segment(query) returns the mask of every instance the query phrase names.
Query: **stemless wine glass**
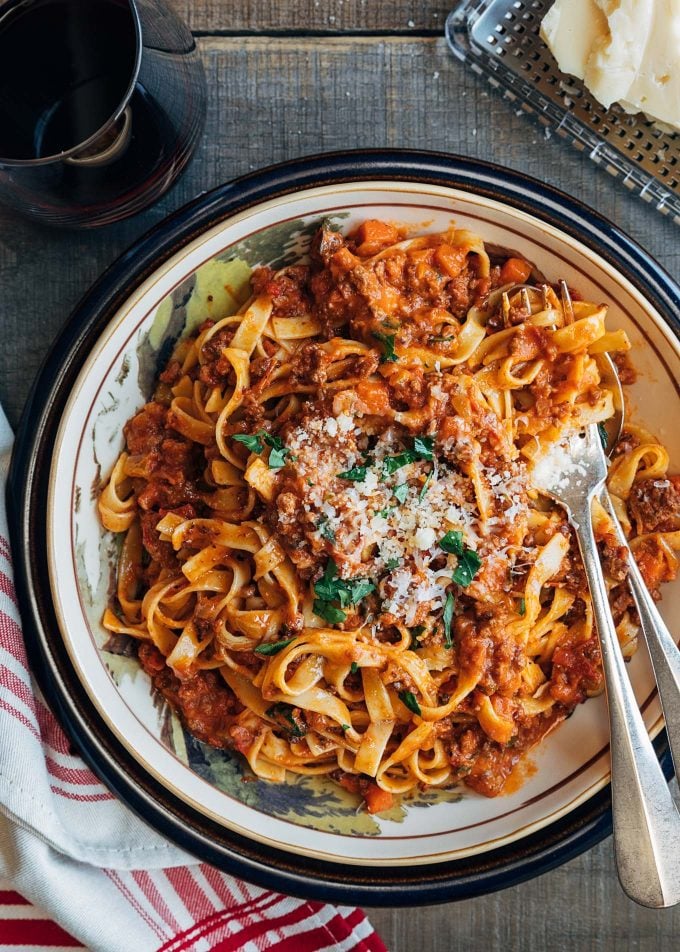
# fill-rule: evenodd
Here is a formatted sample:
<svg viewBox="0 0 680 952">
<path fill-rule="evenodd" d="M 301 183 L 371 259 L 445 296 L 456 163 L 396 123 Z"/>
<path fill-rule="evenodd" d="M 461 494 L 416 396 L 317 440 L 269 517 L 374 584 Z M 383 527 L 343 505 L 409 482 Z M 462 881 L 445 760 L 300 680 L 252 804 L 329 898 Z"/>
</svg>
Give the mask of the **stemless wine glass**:
<svg viewBox="0 0 680 952">
<path fill-rule="evenodd" d="M 205 115 L 205 78 L 190 29 L 160 0 L 11 0 L 0 4 L 0 202 L 41 221 L 57 225 L 88 227 L 113 222 L 135 213 L 159 198 L 185 168 L 198 141 Z"/>
</svg>

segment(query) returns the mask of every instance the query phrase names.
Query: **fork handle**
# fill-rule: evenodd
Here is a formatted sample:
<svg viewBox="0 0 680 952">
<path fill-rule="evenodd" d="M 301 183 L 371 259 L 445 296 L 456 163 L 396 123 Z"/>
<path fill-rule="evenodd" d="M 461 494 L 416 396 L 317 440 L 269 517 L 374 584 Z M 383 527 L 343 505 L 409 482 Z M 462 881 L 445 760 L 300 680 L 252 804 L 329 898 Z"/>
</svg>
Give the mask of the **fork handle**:
<svg viewBox="0 0 680 952">
<path fill-rule="evenodd" d="M 676 773 L 680 772 L 680 653 L 649 592 L 632 553 L 630 553 L 628 580 L 639 616 L 642 629 L 650 655 L 663 711 L 668 738 Z M 609 494 L 605 488 L 601 498 L 604 508 L 612 520 L 619 543 L 628 549 L 628 543 L 613 507 Z"/>
<path fill-rule="evenodd" d="M 680 903 L 680 818 L 642 719 L 626 670 L 611 611 L 592 525 L 591 506 L 593 494 L 588 494 L 571 511 L 591 595 L 601 648 L 610 724 L 612 810 L 616 861 L 621 885 L 630 898 L 646 907 L 663 908 Z"/>
</svg>

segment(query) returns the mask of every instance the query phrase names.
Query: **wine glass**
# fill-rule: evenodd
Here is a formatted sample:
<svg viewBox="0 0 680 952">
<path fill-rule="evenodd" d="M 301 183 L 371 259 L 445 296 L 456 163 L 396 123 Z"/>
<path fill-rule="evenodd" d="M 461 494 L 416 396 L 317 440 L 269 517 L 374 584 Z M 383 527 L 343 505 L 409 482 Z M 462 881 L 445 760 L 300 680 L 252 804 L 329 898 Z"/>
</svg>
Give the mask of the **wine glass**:
<svg viewBox="0 0 680 952">
<path fill-rule="evenodd" d="M 197 145 L 205 117 L 205 80 L 198 52 L 188 27 L 160 0 L 11 0 L 0 5 L 0 202 L 45 223 L 86 228 L 112 222 L 136 213 L 159 198 L 184 170 Z"/>
</svg>

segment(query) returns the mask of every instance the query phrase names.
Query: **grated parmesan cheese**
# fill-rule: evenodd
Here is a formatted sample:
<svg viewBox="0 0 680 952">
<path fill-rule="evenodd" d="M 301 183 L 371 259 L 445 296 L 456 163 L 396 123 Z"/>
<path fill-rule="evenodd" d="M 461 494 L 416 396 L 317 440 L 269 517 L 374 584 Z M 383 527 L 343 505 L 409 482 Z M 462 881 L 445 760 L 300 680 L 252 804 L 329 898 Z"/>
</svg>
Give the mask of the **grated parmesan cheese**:
<svg viewBox="0 0 680 952">
<path fill-rule="evenodd" d="M 311 526 L 308 536 L 314 557 L 323 560 L 331 552 L 342 578 L 361 577 L 375 582 L 382 610 L 409 627 L 442 608 L 458 561 L 456 555 L 442 551 L 438 543 L 449 530 L 461 532 L 465 546 L 477 552 L 484 563 L 474 584 L 483 586 L 486 573 L 492 586 L 506 578 L 510 586 L 516 558 L 527 559 L 521 545 L 528 523 L 528 474 L 525 462 L 500 458 L 498 467 L 481 467 L 481 479 L 487 487 L 494 509 L 484 520 L 480 514 L 472 481 L 468 474 L 466 449 L 473 446 L 472 438 L 442 441 L 437 447 L 438 461 L 418 459 L 388 473 L 384 459 L 399 456 L 413 444 L 411 435 L 395 425 L 370 438 L 354 425 L 352 414 L 342 412 L 331 418 L 306 421 L 290 433 L 286 443 L 297 458 L 293 464 L 304 485 L 303 508 Z M 340 473 L 358 469 L 363 478 L 340 478 Z"/>
</svg>

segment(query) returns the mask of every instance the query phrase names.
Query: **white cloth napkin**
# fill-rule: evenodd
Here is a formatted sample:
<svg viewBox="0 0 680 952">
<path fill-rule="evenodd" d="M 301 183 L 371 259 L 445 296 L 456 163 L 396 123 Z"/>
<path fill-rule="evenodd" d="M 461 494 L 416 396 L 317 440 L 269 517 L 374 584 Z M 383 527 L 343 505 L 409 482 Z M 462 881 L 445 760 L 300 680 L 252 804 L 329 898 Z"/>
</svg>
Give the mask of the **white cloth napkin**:
<svg viewBox="0 0 680 952">
<path fill-rule="evenodd" d="M 28 668 L 13 580 L 5 506 L 5 488 L 13 435 L 0 407 L 0 873 L 22 896 L 39 906 L 72 935 L 95 952 L 146 952 L 152 950 L 198 952 L 217 948 L 239 952 L 270 950 L 385 950 L 363 914 L 356 910 L 294 900 L 245 883 L 203 864 L 159 836 L 113 796 L 71 750 L 68 739 L 42 697 Z M 0 920 L 0 949 L 4 945 Z"/>
</svg>

